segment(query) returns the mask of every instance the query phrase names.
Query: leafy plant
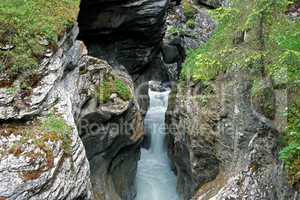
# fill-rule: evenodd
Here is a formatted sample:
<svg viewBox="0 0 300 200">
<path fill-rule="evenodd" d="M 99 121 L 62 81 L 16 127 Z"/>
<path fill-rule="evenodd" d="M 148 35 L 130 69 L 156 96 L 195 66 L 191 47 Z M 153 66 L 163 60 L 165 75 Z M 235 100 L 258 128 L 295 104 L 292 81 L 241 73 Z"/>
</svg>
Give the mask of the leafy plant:
<svg viewBox="0 0 300 200">
<path fill-rule="evenodd" d="M 97 91 L 97 96 L 100 102 L 100 103 L 104 104 L 108 102 L 112 93 L 113 93 L 113 86 L 114 88 L 112 77 L 108 77 L 110 78 L 105 79 L 98 88 Z"/>
<path fill-rule="evenodd" d="M 289 181 L 291 185 L 292 185 L 300 181 L 299 173 L 300 171 L 300 109 L 299 105 L 294 104 L 289 107 L 288 113 L 287 111 L 288 123 L 288 127 L 285 133 L 283 141 L 285 147 L 281 150 L 280 154 L 280 158 L 284 163 L 289 175 Z"/>
<path fill-rule="evenodd" d="M 219 75 L 233 69 L 240 69 L 245 68 L 258 78 L 264 77 L 265 79 L 272 80 L 272 83 L 275 88 L 284 88 L 290 91 L 299 91 L 300 61 L 300 42 L 299 38 L 300 22 L 291 18 L 287 15 L 288 7 L 292 4 L 300 1 L 279 0 L 275 1 L 265 0 L 244 1 L 240 0 L 231 0 L 231 8 L 221 8 L 210 11 L 210 15 L 216 20 L 218 24 L 217 28 L 208 43 L 198 49 L 190 51 L 183 67 L 182 74 L 182 79 L 191 79 L 195 81 L 206 81 L 213 80 Z M 298 101 L 299 92 L 294 97 L 289 99 L 288 118 L 288 127 L 285 133 L 283 149 L 280 153 L 280 158 L 284 163 L 289 174 L 289 178 L 291 185 L 300 181 L 300 107 Z M 263 91 L 259 82 L 254 81 L 252 92 L 253 97 L 259 95 Z M 270 102 L 266 102 L 266 111 L 272 113 L 273 111 Z"/>
<path fill-rule="evenodd" d="M 229 70 L 233 67 L 248 68 L 260 72 L 266 71 L 272 78 L 279 80 L 286 79 L 286 73 L 281 73 L 285 70 L 294 72 L 290 75 L 294 77 L 299 76 L 297 65 L 299 66 L 299 41 L 297 38 L 300 28 L 300 23 L 289 19 L 285 13 L 285 9 L 291 2 L 286 0 L 276 1 L 258 0 L 245 2 L 240 0 L 233 0 L 231 8 L 219 8 L 210 12 L 210 15 L 218 22 L 218 26 L 209 42 L 200 48 L 190 52 L 184 64 L 182 75 L 182 79 L 205 80 L 211 80 L 221 73 Z M 293 57 L 293 59 L 289 58 L 284 62 L 283 61 L 288 55 Z M 287 63 L 287 60 L 294 61 L 287 65 L 283 63 Z"/>
</svg>

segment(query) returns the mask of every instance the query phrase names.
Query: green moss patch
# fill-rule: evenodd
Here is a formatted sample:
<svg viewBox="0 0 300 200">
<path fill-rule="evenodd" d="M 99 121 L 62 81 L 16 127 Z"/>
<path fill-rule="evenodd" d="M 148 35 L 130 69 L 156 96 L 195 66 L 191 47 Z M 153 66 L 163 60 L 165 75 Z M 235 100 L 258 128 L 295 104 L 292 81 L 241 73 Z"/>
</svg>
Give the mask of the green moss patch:
<svg viewBox="0 0 300 200">
<path fill-rule="evenodd" d="M 130 89 L 127 82 L 126 84 L 123 79 L 120 79 L 112 75 L 109 75 L 106 77 L 105 78 L 97 89 L 97 96 L 100 103 L 104 104 L 108 102 L 109 102 L 110 98 L 113 93 L 116 93 L 122 100 L 127 101 L 131 99 L 133 97 Z"/>
<path fill-rule="evenodd" d="M 188 28 L 193 29 L 196 27 L 196 23 L 194 19 L 189 19 L 186 24 Z"/>
<path fill-rule="evenodd" d="M 12 50 L 6 51 L 0 50 L 0 73 L 7 73 L 11 81 L 27 74 L 32 74 L 37 68 L 42 57 L 46 49 L 52 49 L 54 52 L 59 37 L 63 35 L 66 29 L 70 28 L 76 20 L 79 7 L 80 0 L 62 0 L 58 1 L 54 0 L 2 0 L 0 6 L 0 48 L 11 46 Z"/>
</svg>

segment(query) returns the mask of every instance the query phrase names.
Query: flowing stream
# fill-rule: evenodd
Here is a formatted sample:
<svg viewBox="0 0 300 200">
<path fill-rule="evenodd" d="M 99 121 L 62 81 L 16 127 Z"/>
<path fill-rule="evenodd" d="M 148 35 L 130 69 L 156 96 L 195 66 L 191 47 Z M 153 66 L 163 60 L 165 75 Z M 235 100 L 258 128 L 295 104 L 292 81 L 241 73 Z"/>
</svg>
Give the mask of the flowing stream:
<svg viewBox="0 0 300 200">
<path fill-rule="evenodd" d="M 165 132 L 165 113 L 167 109 L 168 103 L 168 98 L 170 91 L 160 92 L 156 92 L 149 89 L 150 102 L 150 106 L 145 118 L 145 127 L 147 131 L 151 134 L 151 145 L 149 150 L 143 149 L 141 151 L 141 158 L 138 163 L 138 167 L 136 180 L 137 188 L 137 195 L 136 200 L 180 200 L 176 191 L 176 177 L 171 168 L 169 159 L 167 153 L 166 147 L 164 146 Z"/>
</svg>

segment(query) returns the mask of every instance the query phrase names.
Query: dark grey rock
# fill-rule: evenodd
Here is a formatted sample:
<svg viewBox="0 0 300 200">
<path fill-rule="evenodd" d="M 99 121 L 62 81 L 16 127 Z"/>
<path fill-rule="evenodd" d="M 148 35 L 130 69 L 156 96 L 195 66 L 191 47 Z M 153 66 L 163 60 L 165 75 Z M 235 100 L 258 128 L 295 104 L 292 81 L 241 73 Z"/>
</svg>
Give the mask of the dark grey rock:
<svg viewBox="0 0 300 200">
<path fill-rule="evenodd" d="M 165 63 L 170 64 L 174 63 L 180 60 L 181 58 L 179 51 L 177 47 L 172 45 L 163 45 L 162 48 L 162 52 L 163 58 Z"/>
<path fill-rule="evenodd" d="M 138 108 L 136 100 L 133 98 L 127 101 L 120 100 L 118 96 L 105 103 L 100 102 L 96 94 L 97 88 L 106 76 L 110 75 L 120 79 L 122 78 L 129 88 L 133 96 L 133 82 L 126 72 L 115 70 L 105 61 L 89 57 L 92 59 L 86 67 L 86 73 L 82 75 L 79 81 L 78 90 L 87 92 L 82 92 L 81 98 L 85 103 L 79 105 L 79 111 L 77 121 L 79 132 L 84 145 L 91 168 L 91 180 L 94 192 L 95 200 L 109 199 L 132 200 L 136 194 L 134 181 L 136 176 L 137 164 L 140 154 L 140 144 L 142 140 L 144 131 L 143 128 L 142 118 Z"/>
<path fill-rule="evenodd" d="M 197 0 L 198 4 L 206 6 L 210 8 L 217 8 L 223 6 L 224 6 L 225 1 L 223 0 Z"/>
<path fill-rule="evenodd" d="M 136 72 L 141 69 L 150 62 L 159 50 L 161 41 L 165 31 L 165 22 L 166 12 L 169 0 L 136 0 L 130 1 L 116 0 L 112 1 L 98 0 L 88 1 L 90 0 L 83 0 L 81 3 L 78 21 L 79 21 L 80 33 L 79 38 L 83 40 L 87 45 L 89 49 L 91 43 L 94 43 L 100 46 L 105 52 L 109 52 L 105 59 L 108 60 L 112 57 L 121 64 L 125 66 L 130 73 Z M 99 57 L 98 53 L 91 49 L 90 54 Z"/>
</svg>

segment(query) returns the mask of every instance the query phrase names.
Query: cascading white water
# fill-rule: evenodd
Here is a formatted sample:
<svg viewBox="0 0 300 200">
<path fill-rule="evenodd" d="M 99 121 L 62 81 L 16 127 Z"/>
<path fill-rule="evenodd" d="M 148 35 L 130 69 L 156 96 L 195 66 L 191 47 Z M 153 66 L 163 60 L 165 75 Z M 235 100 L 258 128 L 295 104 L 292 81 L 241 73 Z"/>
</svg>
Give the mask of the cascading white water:
<svg viewBox="0 0 300 200">
<path fill-rule="evenodd" d="M 168 102 L 168 98 L 170 91 L 160 92 L 156 92 L 149 89 L 150 102 L 150 106 L 145 119 L 145 127 L 147 131 L 151 134 L 151 145 L 149 150 L 143 149 L 141 151 L 141 158 L 138 164 L 137 175 L 136 179 L 137 191 L 137 195 L 136 200 L 179 200 L 179 198 L 176 189 L 176 177 L 171 169 L 170 162 L 168 157 L 166 148 L 164 147 L 165 131 L 165 113 L 167 109 Z"/>
</svg>

